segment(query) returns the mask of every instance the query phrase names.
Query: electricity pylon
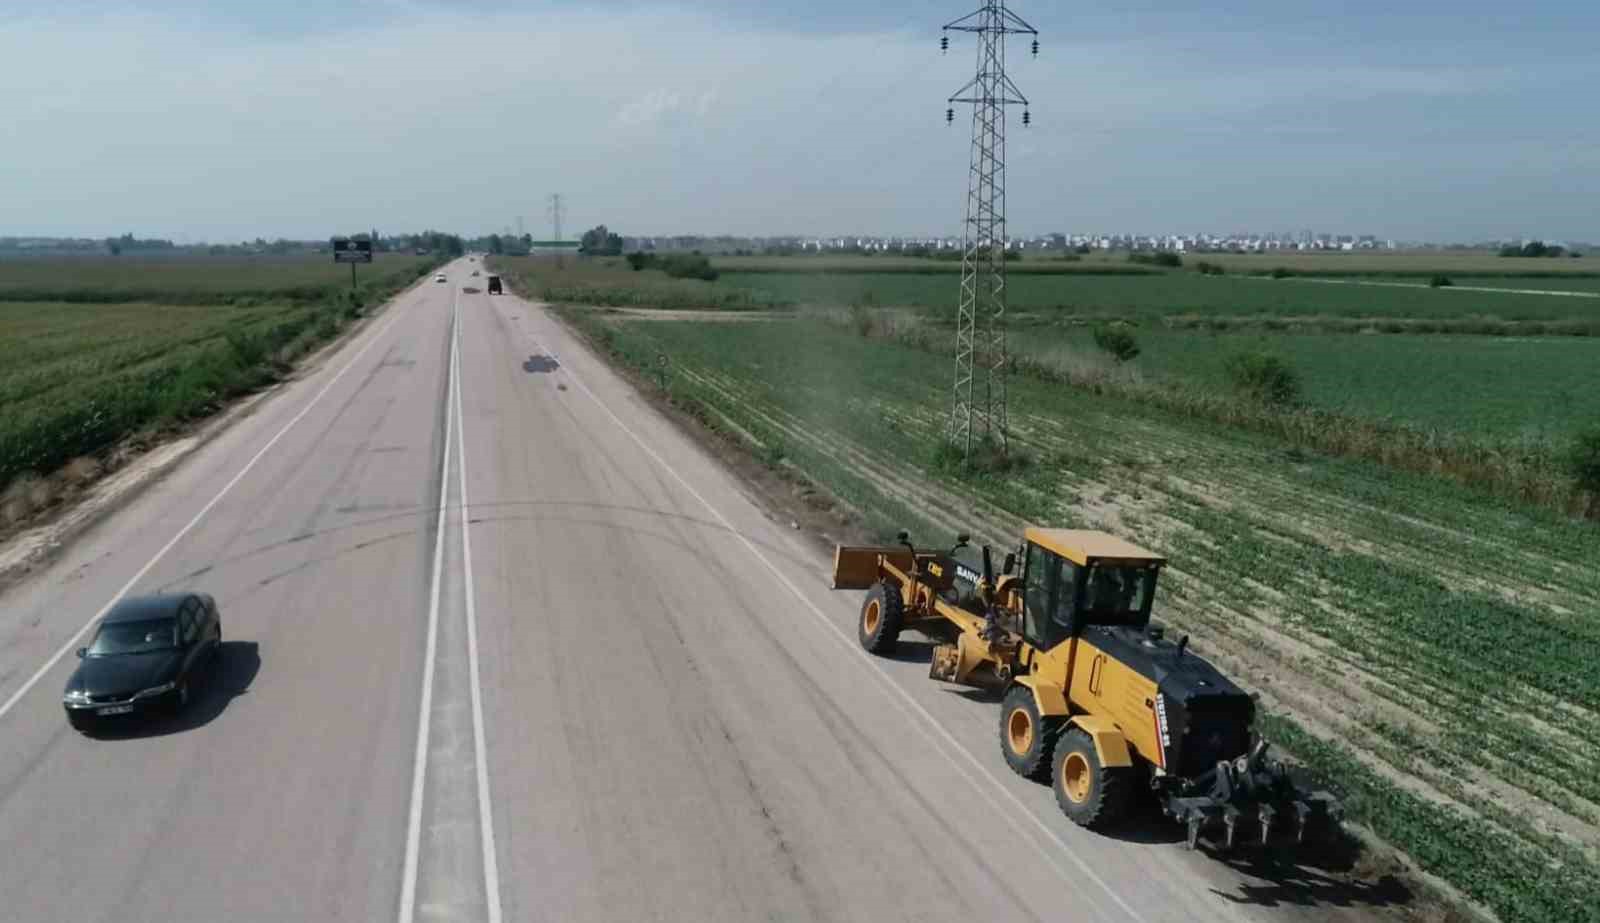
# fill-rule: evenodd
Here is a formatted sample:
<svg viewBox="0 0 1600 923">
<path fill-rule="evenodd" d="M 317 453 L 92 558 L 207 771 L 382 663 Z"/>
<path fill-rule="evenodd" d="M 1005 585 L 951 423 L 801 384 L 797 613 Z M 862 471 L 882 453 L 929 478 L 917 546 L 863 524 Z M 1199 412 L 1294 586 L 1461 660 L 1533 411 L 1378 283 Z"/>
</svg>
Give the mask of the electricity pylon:
<svg viewBox="0 0 1600 923">
<path fill-rule="evenodd" d="M 956 340 L 954 392 L 948 437 L 970 463 L 974 442 L 990 439 L 1003 454 L 1008 450 L 1005 250 L 1007 246 L 1005 172 L 1006 107 L 1029 103 L 1006 74 L 1005 38 L 1012 34 L 1038 35 L 1037 30 L 1008 9 L 1003 0 L 990 0 L 977 10 L 942 27 L 944 32 L 971 32 L 978 37 L 977 75 L 948 99 L 947 122 L 953 122 L 956 102 L 973 106 L 971 150 Z M 1024 108 L 1023 125 L 1031 124 L 1031 114 Z M 941 36 L 941 49 L 948 50 L 949 36 Z M 1039 42 L 1034 38 L 1031 51 L 1037 56 Z"/>
</svg>

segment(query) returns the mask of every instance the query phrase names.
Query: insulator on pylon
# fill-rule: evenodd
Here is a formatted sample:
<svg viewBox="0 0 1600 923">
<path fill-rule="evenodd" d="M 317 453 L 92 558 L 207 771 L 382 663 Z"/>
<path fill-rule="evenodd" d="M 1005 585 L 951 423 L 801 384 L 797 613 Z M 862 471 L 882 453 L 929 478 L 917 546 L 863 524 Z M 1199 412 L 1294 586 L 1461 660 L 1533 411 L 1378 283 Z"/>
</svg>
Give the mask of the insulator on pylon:
<svg viewBox="0 0 1600 923">
<path fill-rule="evenodd" d="M 940 48 L 942 54 L 948 51 L 949 43 L 949 37 L 947 35 L 941 36 L 940 43 Z"/>
<path fill-rule="evenodd" d="M 1036 57 L 1039 52 L 1040 44 L 1038 40 L 1034 39 L 1031 46 L 1032 54 Z"/>
<path fill-rule="evenodd" d="M 953 108 L 947 108 L 946 116 L 947 120 L 947 124 L 953 124 L 954 112 Z"/>
<path fill-rule="evenodd" d="M 1023 116 L 1023 125 L 1026 127 L 1031 124 L 1031 113 L 1027 110 L 1025 110 Z"/>
</svg>

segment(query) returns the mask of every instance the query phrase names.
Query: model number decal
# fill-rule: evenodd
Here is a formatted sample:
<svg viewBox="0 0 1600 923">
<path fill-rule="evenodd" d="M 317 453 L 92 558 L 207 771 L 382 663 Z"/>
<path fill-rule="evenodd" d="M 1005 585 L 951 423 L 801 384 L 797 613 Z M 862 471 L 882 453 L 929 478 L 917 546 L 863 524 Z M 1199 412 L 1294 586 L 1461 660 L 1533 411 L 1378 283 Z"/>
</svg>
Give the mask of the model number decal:
<svg viewBox="0 0 1600 923">
<path fill-rule="evenodd" d="M 1161 746 L 1165 748 L 1170 747 L 1171 743 L 1165 704 L 1164 694 L 1158 694 L 1156 701 L 1156 710 L 1158 725 L 1158 730 Z"/>
</svg>

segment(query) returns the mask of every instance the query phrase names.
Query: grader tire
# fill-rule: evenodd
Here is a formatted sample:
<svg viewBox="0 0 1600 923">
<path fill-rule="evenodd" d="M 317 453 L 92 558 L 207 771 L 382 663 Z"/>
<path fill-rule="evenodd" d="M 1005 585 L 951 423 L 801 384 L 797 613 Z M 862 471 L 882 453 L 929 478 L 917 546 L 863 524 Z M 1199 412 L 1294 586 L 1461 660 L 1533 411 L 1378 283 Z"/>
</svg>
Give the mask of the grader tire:
<svg viewBox="0 0 1600 923">
<path fill-rule="evenodd" d="M 1131 769 L 1127 768 L 1107 768 L 1102 766 L 1090 736 L 1076 728 L 1070 728 L 1057 742 L 1053 762 L 1053 786 L 1058 804 L 1063 813 L 1076 824 L 1089 829 L 1104 830 L 1117 824 L 1124 817 L 1132 789 Z"/>
<path fill-rule="evenodd" d="M 895 648 L 904 620 L 903 602 L 898 588 L 880 580 L 870 588 L 863 603 L 858 626 L 858 637 L 863 649 L 875 654 L 887 654 Z"/>
<path fill-rule="evenodd" d="M 1061 724 L 1060 717 L 1045 717 L 1040 715 L 1033 692 L 1025 686 L 1015 685 L 1007 692 L 1003 700 L 1000 715 L 999 740 L 1002 753 L 1008 765 L 1020 776 L 1040 782 L 1049 782 L 1052 770 L 1052 754 Z"/>
</svg>

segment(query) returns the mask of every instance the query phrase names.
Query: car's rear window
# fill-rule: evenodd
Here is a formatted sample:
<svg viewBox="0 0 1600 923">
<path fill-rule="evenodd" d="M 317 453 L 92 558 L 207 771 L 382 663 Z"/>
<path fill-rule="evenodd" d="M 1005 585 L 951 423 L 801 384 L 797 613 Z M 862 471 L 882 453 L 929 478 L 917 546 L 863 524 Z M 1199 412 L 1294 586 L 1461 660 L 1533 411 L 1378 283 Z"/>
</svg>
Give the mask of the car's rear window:
<svg viewBox="0 0 1600 923">
<path fill-rule="evenodd" d="M 88 650 L 88 655 L 95 656 L 139 653 L 173 648 L 176 641 L 176 620 L 170 618 L 126 622 L 106 623 L 100 628 Z"/>
</svg>

